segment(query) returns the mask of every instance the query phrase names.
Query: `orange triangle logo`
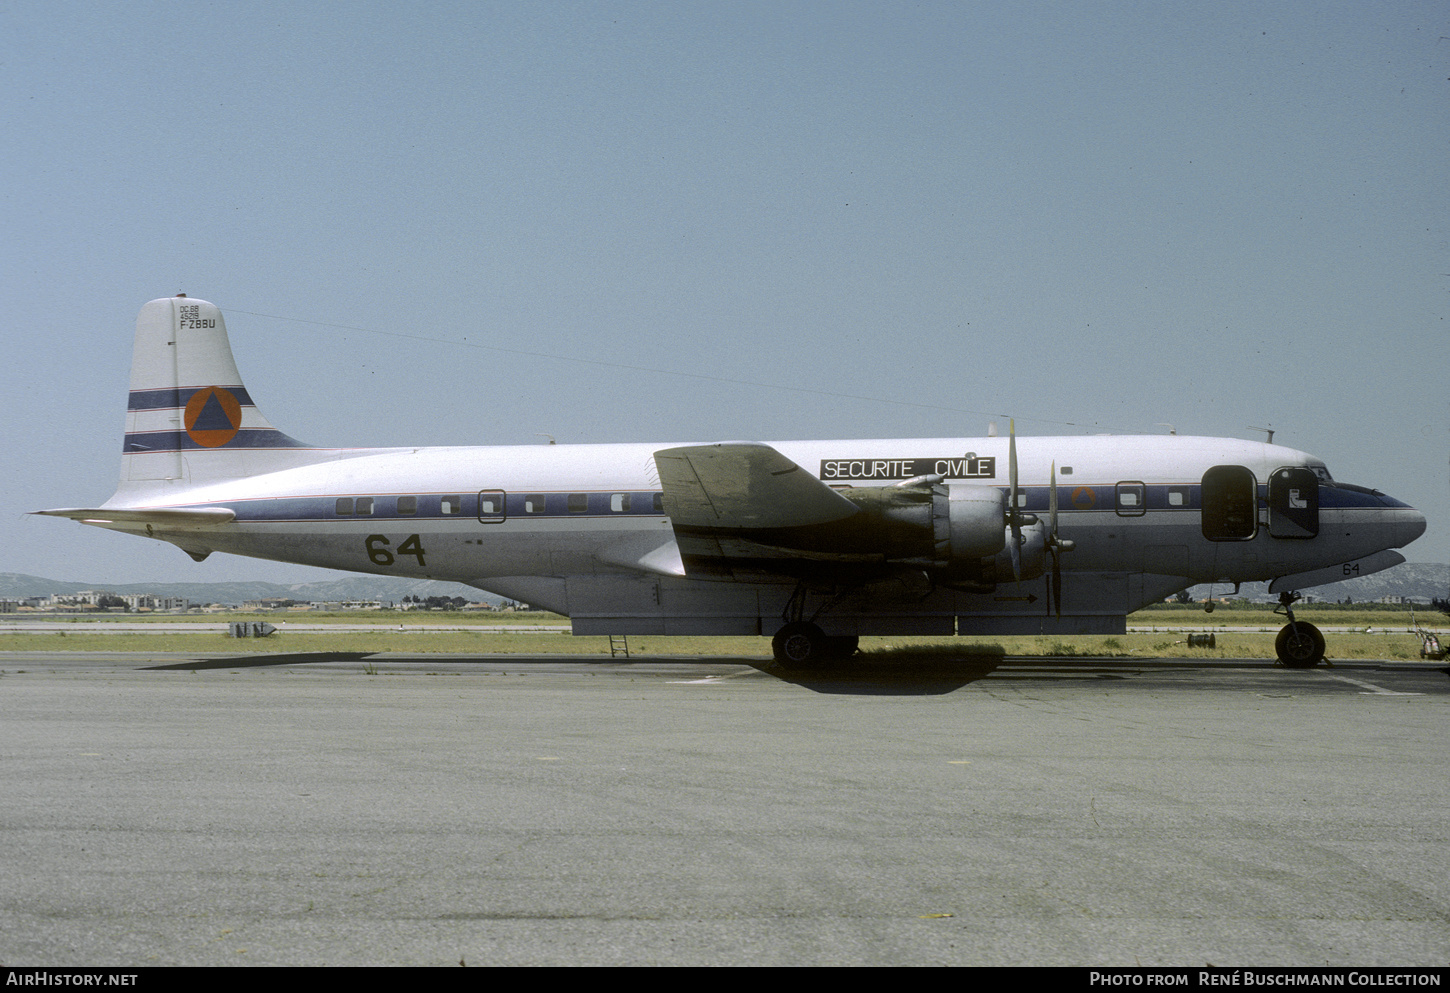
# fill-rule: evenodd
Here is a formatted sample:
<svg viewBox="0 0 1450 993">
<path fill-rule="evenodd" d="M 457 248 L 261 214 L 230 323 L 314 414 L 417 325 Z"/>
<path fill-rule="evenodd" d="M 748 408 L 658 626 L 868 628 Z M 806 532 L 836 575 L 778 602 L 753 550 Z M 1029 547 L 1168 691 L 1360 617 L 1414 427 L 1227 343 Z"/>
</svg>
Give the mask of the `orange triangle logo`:
<svg viewBox="0 0 1450 993">
<path fill-rule="evenodd" d="M 229 390 L 219 387 L 208 387 L 197 391 L 187 403 L 184 413 L 184 423 L 187 435 L 200 446 L 210 448 L 223 446 L 234 438 L 241 425 L 241 404 Z"/>
</svg>

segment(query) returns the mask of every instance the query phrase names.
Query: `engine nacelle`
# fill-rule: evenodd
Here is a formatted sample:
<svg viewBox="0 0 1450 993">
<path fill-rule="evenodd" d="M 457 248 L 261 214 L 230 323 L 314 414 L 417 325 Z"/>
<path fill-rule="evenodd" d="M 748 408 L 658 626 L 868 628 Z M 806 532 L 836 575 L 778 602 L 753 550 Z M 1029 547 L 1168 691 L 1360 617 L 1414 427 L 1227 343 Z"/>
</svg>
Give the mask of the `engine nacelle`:
<svg viewBox="0 0 1450 993">
<path fill-rule="evenodd" d="M 994 555 L 1004 550 L 1008 538 L 1004 522 L 1007 506 L 1007 495 L 996 487 L 977 484 L 957 484 L 933 489 L 946 491 L 946 515 L 948 522 L 947 554 L 943 556 L 947 564 L 978 560 Z M 937 506 L 942 502 L 938 495 Z"/>
<path fill-rule="evenodd" d="M 939 476 L 926 476 L 891 486 L 842 488 L 838 492 L 858 508 L 857 514 L 822 525 L 757 531 L 730 537 L 751 542 L 750 554 L 806 563 L 810 572 L 829 575 L 844 570 L 868 573 L 886 565 L 927 573 L 933 583 L 966 590 L 989 591 L 998 583 L 1012 581 L 1006 492 L 996 486 L 981 484 L 944 484 Z M 1036 526 L 1023 526 L 1022 578 L 1040 575 L 1045 554 L 1045 530 Z"/>
<path fill-rule="evenodd" d="M 978 573 L 985 562 L 1004 550 L 1008 536 L 1005 526 L 1006 496 L 998 487 L 976 484 L 944 485 L 938 482 L 925 481 L 916 485 L 842 489 L 842 495 L 860 507 L 862 514 L 849 520 L 852 530 L 892 562 L 940 571 L 964 568 Z"/>
<path fill-rule="evenodd" d="M 1037 578 L 1045 573 L 1047 566 L 1047 526 L 1041 522 L 1020 528 L 1021 539 L 1020 554 L 1020 575 L 1023 580 Z M 1014 577 L 1010 547 L 1006 547 L 992 559 L 992 578 L 997 583 L 1014 582 Z M 1008 527 L 1006 538 L 1007 542 L 1014 540 Z"/>
</svg>

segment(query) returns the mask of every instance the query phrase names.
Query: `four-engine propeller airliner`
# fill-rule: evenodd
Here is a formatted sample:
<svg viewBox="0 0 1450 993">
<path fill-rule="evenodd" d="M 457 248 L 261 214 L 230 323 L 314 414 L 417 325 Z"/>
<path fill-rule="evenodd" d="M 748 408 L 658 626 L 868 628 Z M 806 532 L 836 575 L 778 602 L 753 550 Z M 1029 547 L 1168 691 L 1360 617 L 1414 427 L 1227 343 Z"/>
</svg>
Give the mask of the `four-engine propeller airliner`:
<svg viewBox="0 0 1450 993">
<path fill-rule="evenodd" d="M 1324 657 L 1323 635 L 1292 615 L 1299 590 L 1378 571 L 1405 561 L 1395 550 L 1424 533 L 1424 515 L 1377 490 L 1336 482 L 1321 460 L 1290 448 L 1241 440 L 1182 436 L 986 438 L 350 449 L 314 447 L 281 433 L 265 419 L 242 384 L 218 307 L 185 295 L 149 301 L 138 315 L 119 488 L 102 506 L 37 512 L 174 543 L 198 561 L 216 551 L 352 571 L 456 581 L 569 616 L 574 634 L 771 634 L 777 660 L 798 666 L 851 655 L 861 635 L 1111 634 L 1125 631 L 1126 614 L 1196 584 L 1269 580 L 1289 620 L 1278 638 L 1278 656 L 1289 667 L 1312 667 Z"/>
</svg>

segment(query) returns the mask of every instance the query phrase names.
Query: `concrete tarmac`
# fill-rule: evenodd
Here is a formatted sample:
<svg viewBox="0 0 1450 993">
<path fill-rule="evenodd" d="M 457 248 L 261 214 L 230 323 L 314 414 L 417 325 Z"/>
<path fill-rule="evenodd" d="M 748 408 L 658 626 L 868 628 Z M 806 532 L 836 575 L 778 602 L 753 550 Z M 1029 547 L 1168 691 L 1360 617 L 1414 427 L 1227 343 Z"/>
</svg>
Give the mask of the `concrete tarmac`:
<svg viewBox="0 0 1450 993">
<path fill-rule="evenodd" d="M 674 657 L 101 654 L 0 653 L 0 958 L 7 966 L 517 964 L 1083 965 L 1444 965 L 1450 957 L 1450 707 L 1444 662 L 1355 662 L 1294 672 L 1265 661 L 892 657 L 803 674 L 782 673 L 765 659 Z"/>
</svg>

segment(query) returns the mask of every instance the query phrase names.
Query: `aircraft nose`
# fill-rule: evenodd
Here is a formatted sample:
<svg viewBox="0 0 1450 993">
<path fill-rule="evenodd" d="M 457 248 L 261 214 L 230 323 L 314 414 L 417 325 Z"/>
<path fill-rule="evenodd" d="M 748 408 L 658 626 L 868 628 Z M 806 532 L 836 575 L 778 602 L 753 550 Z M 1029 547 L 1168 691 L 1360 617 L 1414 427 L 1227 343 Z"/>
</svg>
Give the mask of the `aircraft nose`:
<svg viewBox="0 0 1450 993">
<path fill-rule="evenodd" d="M 1427 530 L 1427 520 L 1423 513 L 1401 501 L 1379 494 L 1380 499 L 1384 507 L 1380 520 L 1389 527 L 1389 534 L 1394 544 L 1390 547 L 1404 547 L 1419 538 Z"/>
<path fill-rule="evenodd" d="M 1402 540 L 1399 547 L 1407 545 L 1423 535 L 1427 528 L 1427 523 L 1425 515 L 1414 508 L 1406 507 L 1402 513 L 1403 515 L 1398 527 Z"/>
</svg>

